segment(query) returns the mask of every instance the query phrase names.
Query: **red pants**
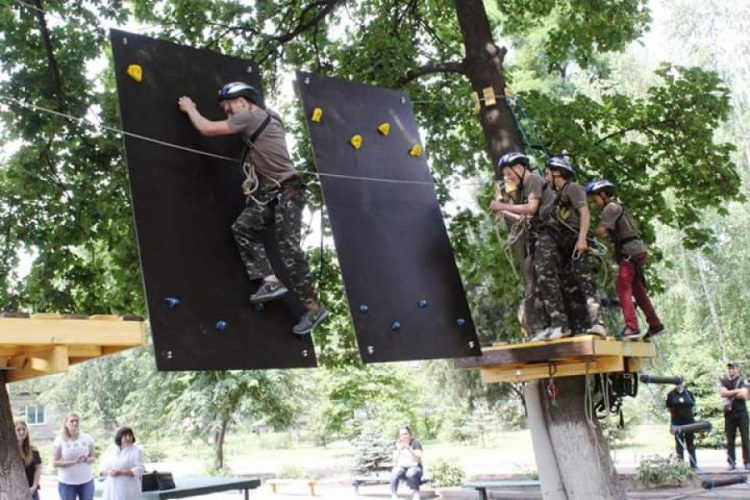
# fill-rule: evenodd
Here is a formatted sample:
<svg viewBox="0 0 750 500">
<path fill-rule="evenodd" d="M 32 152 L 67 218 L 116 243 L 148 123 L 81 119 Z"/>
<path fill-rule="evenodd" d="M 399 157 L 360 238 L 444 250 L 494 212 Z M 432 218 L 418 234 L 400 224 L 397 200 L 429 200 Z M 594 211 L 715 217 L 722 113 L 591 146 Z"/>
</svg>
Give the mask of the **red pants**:
<svg viewBox="0 0 750 500">
<path fill-rule="evenodd" d="M 648 296 L 644 285 L 639 277 L 635 267 L 632 261 L 622 260 L 619 264 L 619 270 L 616 285 L 616 290 L 620 300 L 625 323 L 627 327 L 633 330 L 638 330 L 638 321 L 633 301 L 633 297 L 638 306 L 643 312 L 649 325 L 654 326 L 660 325 L 661 322 L 654 309 Z M 647 257 L 646 253 L 635 255 L 629 258 L 636 261 L 642 266 Z"/>
</svg>

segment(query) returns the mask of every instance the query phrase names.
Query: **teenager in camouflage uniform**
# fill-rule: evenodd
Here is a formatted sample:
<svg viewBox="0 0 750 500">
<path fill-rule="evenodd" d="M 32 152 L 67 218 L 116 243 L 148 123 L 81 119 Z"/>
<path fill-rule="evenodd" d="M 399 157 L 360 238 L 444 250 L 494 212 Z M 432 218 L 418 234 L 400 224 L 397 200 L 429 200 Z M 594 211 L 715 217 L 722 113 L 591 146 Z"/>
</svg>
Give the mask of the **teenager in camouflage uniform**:
<svg viewBox="0 0 750 500">
<path fill-rule="evenodd" d="M 312 282 L 305 254 L 301 247 L 301 217 L 305 202 L 304 187 L 293 165 L 287 148 L 282 120 L 274 111 L 265 109 L 258 91 L 247 83 L 235 82 L 224 85 L 219 94 L 220 106 L 227 116 L 225 121 L 210 121 L 201 115 L 192 99 L 184 95 L 178 102 L 180 109 L 186 113 L 197 130 L 204 135 L 211 136 L 234 134 L 240 135 L 245 145 L 242 163 L 246 178 L 242 186 L 246 199 L 246 207 L 233 224 L 232 229 L 249 280 L 260 282 L 259 288 L 250 296 L 250 302 L 256 304 L 279 298 L 287 293 L 287 288 L 276 276 L 268 260 L 261 236 L 271 223 L 275 221 L 275 232 L 282 263 L 289 279 L 289 285 L 306 306 L 307 310 L 293 330 L 296 335 L 309 334 L 312 329 L 328 316 L 328 312 L 318 299 Z"/>
<path fill-rule="evenodd" d="M 633 298 L 643 312 L 649 326 L 645 335 L 656 335 L 666 330 L 657 314 L 647 294 L 643 268 L 647 255 L 647 248 L 640 236 L 634 219 L 621 203 L 614 200 L 615 185 L 606 179 L 591 181 L 586 188 L 586 193 L 602 211 L 599 227 L 594 230 L 594 235 L 599 236 L 608 234 L 615 245 L 615 258 L 619 267 L 616 288 L 620 300 L 626 326 L 622 332 L 622 337 L 628 339 L 638 339 L 644 336 L 639 329 Z"/>
<path fill-rule="evenodd" d="M 556 216 L 560 223 L 557 239 L 561 255 L 563 276 L 572 283 L 566 285 L 566 291 L 578 290 L 583 297 L 583 303 L 571 293 L 565 294 L 572 311 L 580 307 L 585 309 L 587 333 L 605 336 L 606 330 L 600 318 L 600 302 L 596 282 L 594 257 L 589 252 L 587 237 L 591 219 L 585 188 L 572 180 L 575 175 L 575 168 L 565 157 L 553 156 L 546 159 L 545 172 L 546 181 L 556 190 Z"/>
<path fill-rule="evenodd" d="M 504 177 L 518 187 L 513 203 L 504 203 L 496 200 L 491 203 L 490 209 L 497 215 L 515 214 L 530 217 L 530 228 L 527 238 L 528 245 L 527 254 L 531 256 L 535 286 L 550 323 L 546 329 L 537 332 L 531 340 L 542 340 L 559 338 L 570 335 L 559 275 L 559 255 L 553 235 L 555 223 L 551 216 L 554 206 L 554 195 L 543 179 L 529 169 L 529 159 L 523 153 L 507 153 L 500 158 L 498 166 Z"/>
</svg>

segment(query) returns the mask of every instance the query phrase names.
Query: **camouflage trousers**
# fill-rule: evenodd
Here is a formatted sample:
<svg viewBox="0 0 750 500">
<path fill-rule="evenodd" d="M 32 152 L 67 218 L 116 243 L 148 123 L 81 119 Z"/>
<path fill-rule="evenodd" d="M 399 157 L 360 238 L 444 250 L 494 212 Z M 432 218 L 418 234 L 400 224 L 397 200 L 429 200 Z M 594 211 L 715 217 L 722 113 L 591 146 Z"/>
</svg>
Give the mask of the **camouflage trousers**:
<svg viewBox="0 0 750 500">
<path fill-rule="evenodd" d="M 573 258 L 577 236 L 572 234 L 563 235 L 563 241 L 559 248 L 561 253 L 563 292 L 571 322 L 571 327 L 576 331 L 585 331 L 595 323 L 600 321 L 600 302 L 596 279 L 596 270 L 597 260 L 592 254 L 588 253 Z"/>
<path fill-rule="evenodd" d="M 552 327 L 561 327 L 565 329 L 569 328 L 560 275 L 560 256 L 556 241 L 546 229 L 540 229 L 536 236 L 533 249 L 533 266 L 535 278 L 535 285 L 546 314 Z"/>
<path fill-rule="evenodd" d="M 287 277 L 287 286 L 306 304 L 317 302 L 317 296 L 311 280 L 309 268 L 305 254 L 301 247 L 301 232 L 302 214 L 305 204 L 304 188 L 295 186 L 283 186 L 280 191 L 256 195 L 257 200 L 250 198 L 245 208 L 232 225 L 232 231 L 249 280 L 260 280 L 275 273 L 269 261 L 262 239 L 262 235 L 270 225 L 274 223 L 275 238 L 278 246 L 281 262 Z"/>
</svg>

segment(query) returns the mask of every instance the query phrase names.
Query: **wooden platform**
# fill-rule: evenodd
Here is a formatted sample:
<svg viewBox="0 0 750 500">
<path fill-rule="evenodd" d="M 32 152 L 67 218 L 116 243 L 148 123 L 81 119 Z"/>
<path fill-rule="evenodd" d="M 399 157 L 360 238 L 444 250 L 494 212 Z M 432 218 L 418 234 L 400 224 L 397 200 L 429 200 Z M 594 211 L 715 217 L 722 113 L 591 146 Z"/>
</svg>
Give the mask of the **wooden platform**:
<svg viewBox="0 0 750 500">
<path fill-rule="evenodd" d="M 483 349 L 482 356 L 458 359 L 455 364 L 461 369 L 480 369 L 483 383 L 513 383 L 553 377 L 564 377 L 590 374 L 628 372 L 633 373 L 639 370 L 645 358 L 653 358 L 657 356 L 655 345 L 648 341 L 623 341 L 612 338 L 604 339 L 591 335 L 576 337 L 555 340 L 497 345 Z"/>
<path fill-rule="evenodd" d="M 146 326 L 142 318 L 107 315 L 84 316 L 78 315 L 40 314 L 30 315 L 13 313 L 0 315 L 0 369 L 8 370 L 7 379 L 10 382 L 66 371 L 70 365 L 91 359 L 119 352 L 123 350 L 145 345 L 146 341 Z"/>
</svg>

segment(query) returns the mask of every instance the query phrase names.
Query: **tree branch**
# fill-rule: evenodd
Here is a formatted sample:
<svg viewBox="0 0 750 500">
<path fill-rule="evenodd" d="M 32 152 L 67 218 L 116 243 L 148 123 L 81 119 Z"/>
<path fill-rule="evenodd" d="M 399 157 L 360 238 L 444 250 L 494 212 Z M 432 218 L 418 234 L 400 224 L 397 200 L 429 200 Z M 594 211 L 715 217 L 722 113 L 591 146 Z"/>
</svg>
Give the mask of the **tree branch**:
<svg viewBox="0 0 750 500">
<path fill-rule="evenodd" d="M 596 142 L 595 144 L 598 145 L 614 137 L 625 134 L 631 131 L 636 131 L 645 129 L 649 129 L 654 126 L 663 125 L 670 125 L 668 124 L 676 125 L 675 121 L 671 119 L 668 119 L 655 122 L 651 122 L 646 124 L 640 124 L 615 131 L 605 136 Z"/>
<path fill-rule="evenodd" d="M 436 73 L 455 73 L 467 76 L 467 70 L 464 62 L 450 61 L 448 62 L 435 62 L 429 63 L 418 68 L 412 68 L 405 71 L 403 76 L 399 81 L 399 85 L 403 85 L 423 76 Z"/>
<path fill-rule="evenodd" d="M 55 83 L 55 87 L 59 110 L 61 112 L 66 111 L 67 108 L 62 87 L 62 82 L 60 72 L 53 51 L 50 33 L 47 25 L 41 0 L 34 0 L 36 7 L 36 12 L 39 23 L 47 57 L 48 63 L 52 72 Z"/>
</svg>

